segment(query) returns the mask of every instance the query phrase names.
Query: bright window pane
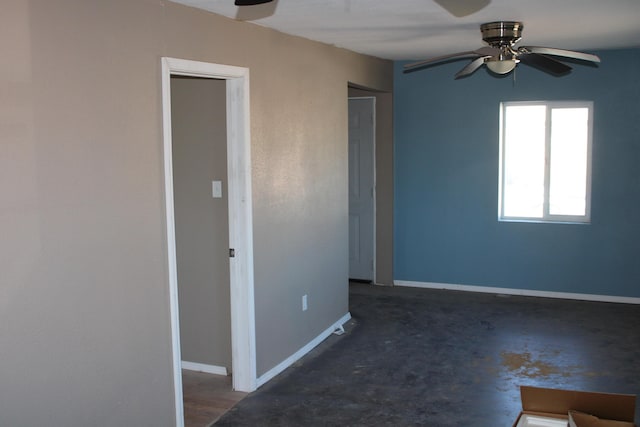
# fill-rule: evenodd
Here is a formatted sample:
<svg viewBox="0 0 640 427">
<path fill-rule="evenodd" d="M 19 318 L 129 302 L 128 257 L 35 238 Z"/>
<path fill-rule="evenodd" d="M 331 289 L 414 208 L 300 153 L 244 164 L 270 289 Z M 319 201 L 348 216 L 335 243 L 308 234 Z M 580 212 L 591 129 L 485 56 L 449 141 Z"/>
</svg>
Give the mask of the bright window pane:
<svg viewBox="0 0 640 427">
<path fill-rule="evenodd" d="M 551 112 L 550 176 L 549 189 L 549 214 L 554 215 L 568 215 L 581 216 L 586 214 L 588 135 L 588 122 L 589 114 L 587 108 L 554 108 Z"/>
<path fill-rule="evenodd" d="M 501 117 L 501 176 L 500 220 L 529 220 L 549 222 L 590 222 L 590 195 L 591 129 L 592 103 L 587 101 L 549 102 L 536 101 L 532 102 L 510 102 L 502 104 Z"/>
<path fill-rule="evenodd" d="M 504 181 L 503 196 L 503 216 L 510 217 L 543 218 L 544 191 L 545 151 L 545 127 L 546 107 L 542 105 L 531 105 L 527 106 L 506 106 L 504 114 L 504 131 L 503 150 L 504 162 L 503 177 Z"/>
</svg>

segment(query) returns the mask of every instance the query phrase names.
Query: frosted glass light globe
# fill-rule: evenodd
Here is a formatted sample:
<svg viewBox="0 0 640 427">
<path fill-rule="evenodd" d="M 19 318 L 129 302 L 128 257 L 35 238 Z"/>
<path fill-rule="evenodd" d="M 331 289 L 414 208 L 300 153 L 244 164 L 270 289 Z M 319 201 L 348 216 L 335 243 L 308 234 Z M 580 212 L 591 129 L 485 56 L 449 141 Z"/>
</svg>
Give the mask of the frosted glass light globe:
<svg viewBox="0 0 640 427">
<path fill-rule="evenodd" d="M 517 63 L 515 59 L 509 59 L 505 60 L 500 60 L 488 61 L 485 63 L 489 70 L 497 74 L 507 74 L 515 68 Z"/>
</svg>

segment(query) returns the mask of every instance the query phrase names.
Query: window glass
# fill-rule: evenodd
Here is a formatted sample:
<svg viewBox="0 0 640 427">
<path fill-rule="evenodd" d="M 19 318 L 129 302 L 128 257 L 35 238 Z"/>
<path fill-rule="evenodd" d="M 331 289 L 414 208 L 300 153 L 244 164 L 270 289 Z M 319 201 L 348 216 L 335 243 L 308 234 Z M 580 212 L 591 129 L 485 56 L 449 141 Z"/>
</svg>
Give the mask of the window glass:
<svg viewBox="0 0 640 427">
<path fill-rule="evenodd" d="M 560 222 L 588 222 L 590 217 L 590 167 L 592 102 L 511 102 L 502 104 L 501 118 L 500 165 L 500 193 L 499 218 L 505 220 L 555 221 Z"/>
<path fill-rule="evenodd" d="M 587 157 L 588 151 L 588 108 L 554 108 L 551 113 L 552 119 L 550 142 L 550 172 L 549 189 L 550 193 L 549 200 L 550 204 L 549 209 L 551 215 L 586 215 Z"/>
<path fill-rule="evenodd" d="M 544 188 L 545 136 L 545 106 L 512 106 L 507 108 L 505 113 L 504 146 L 504 215 L 516 217 L 533 217 L 540 218 L 543 214 Z"/>
</svg>

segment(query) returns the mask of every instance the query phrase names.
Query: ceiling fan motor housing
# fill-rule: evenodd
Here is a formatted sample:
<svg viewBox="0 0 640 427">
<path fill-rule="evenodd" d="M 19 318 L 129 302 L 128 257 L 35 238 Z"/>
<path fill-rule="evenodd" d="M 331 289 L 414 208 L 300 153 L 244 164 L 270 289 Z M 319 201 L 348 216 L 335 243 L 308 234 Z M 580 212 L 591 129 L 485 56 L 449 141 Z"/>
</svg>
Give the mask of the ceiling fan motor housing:
<svg viewBox="0 0 640 427">
<path fill-rule="evenodd" d="M 523 26 L 522 22 L 514 21 L 497 21 L 488 23 L 482 24 L 480 28 L 482 33 L 482 37 L 484 41 L 493 47 L 511 46 L 520 40 L 522 34 Z"/>
</svg>

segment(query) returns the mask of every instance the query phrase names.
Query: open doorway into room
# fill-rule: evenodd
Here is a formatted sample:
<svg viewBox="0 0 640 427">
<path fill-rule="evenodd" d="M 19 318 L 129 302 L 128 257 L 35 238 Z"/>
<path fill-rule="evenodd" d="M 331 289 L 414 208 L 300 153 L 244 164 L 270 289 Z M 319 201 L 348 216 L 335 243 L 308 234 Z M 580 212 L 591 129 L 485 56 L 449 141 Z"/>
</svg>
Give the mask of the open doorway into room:
<svg viewBox="0 0 640 427">
<path fill-rule="evenodd" d="M 210 425 L 244 395 L 238 392 L 233 393 L 230 375 L 232 375 L 231 351 L 229 243 L 229 214 L 227 194 L 226 80 L 186 76 L 171 76 L 171 104 L 174 213 L 179 311 L 180 343 L 183 388 L 183 401 L 185 426 Z"/>
<path fill-rule="evenodd" d="M 244 68 L 167 58 L 162 59 L 164 166 L 170 311 L 176 426 L 184 426 L 185 391 L 182 378 L 183 367 L 209 375 L 218 375 L 226 379 L 226 374 L 232 371 L 232 380 L 228 381 L 236 392 L 250 392 L 256 389 L 255 332 L 253 290 L 253 257 L 251 197 L 248 70 Z"/>
</svg>

